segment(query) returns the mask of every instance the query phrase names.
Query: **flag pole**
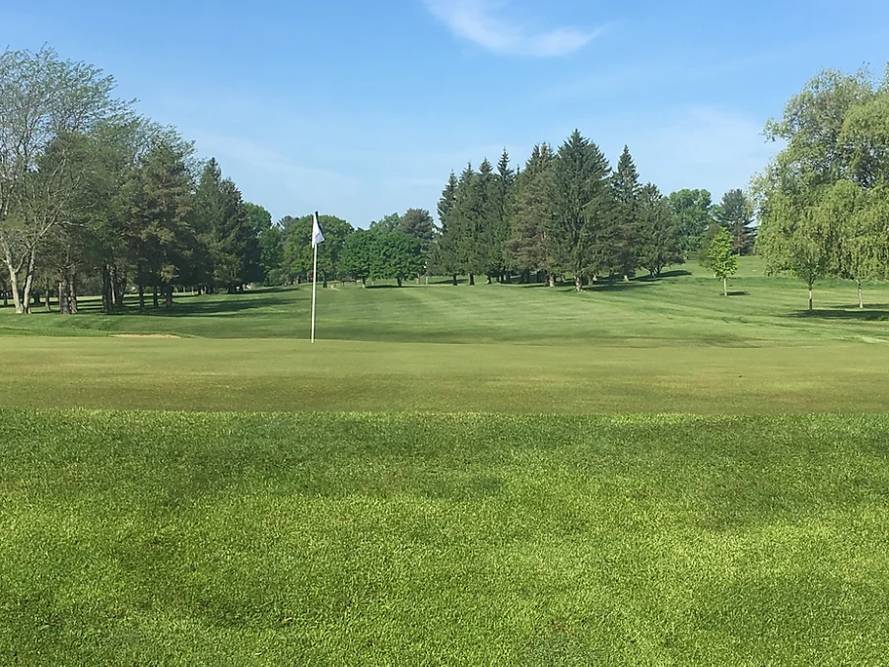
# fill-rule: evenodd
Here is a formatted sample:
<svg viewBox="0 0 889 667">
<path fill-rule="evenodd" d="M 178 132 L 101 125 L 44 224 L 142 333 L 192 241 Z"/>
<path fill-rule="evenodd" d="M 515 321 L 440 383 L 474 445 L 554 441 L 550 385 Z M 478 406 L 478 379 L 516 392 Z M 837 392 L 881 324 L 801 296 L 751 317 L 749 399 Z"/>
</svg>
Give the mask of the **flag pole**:
<svg viewBox="0 0 889 667">
<path fill-rule="evenodd" d="M 316 306 L 317 276 L 317 267 L 318 243 L 313 241 L 313 276 L 312 299 L 311 322 L 311 343 L 315 343 L 315 328 Z M 317 226 L 317 211 L 315 214 L 315 222 Z"/>
</svg>

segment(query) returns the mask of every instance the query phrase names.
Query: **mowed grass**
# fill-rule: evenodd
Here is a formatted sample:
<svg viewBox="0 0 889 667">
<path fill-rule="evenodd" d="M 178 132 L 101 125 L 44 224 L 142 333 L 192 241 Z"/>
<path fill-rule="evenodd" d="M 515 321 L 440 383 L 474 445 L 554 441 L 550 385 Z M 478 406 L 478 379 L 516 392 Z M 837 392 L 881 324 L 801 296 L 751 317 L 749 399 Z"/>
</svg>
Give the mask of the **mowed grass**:
<svg viewBox="0 0 889 667">
<path fill-rule="evenodd" d="M 854 285 L 837 281 L 818 288 L 819 311 L 804 313 L 805 290 L 797 280 L 764 277 L 758 258 L 745 258 L 729 298 L 721 296 L 719 283 L 693 264 L 662 280 L 604 284 L 578 295 L 570 288 L 510 285 L 376 287 L 339 286 L 319 291 L 318 344 L 308 345 L 310 291 L 307 287 L 207 297 L 181 296 L 173 309 L 106 316 L 97 313 L 95 301 L 84 300 L 84 312 L 71 318 L 42 313 L 26 318 L 0 311 L 0 341 L 5 345 L 0 386 L 5 406 L 228 410 L 422 411 L 597 414 L 608 413 L 787 414 L 819 412 L 883 412 L 889 404 L 889 305 L 889 283 L 867 286 L 868 309 L 858 311 Z"/>
<path fill-rule="evenodd" d="M 278 414 L 6 410 L 0 413 L 0 664 L 34 664 L 881 664 L 889 647 L 889 512 L 889 420 L 886 416 L 810 417 L 563 417 L 478 415 Z"/>
<path fill-rule="evenodd" d="M 859 312 L 854 284 L 843 281 L 826 282 L 817 289 L 819 312 L 805 313 L 806 296 L 803 284 L 794 279 L 763 277 L 759 258 L 743 258 L 743 273 L 733 281 L 730 298 L 722 297 L 721 284 L 694 263 L 658 280 L 604 283 L 578 294 L 570 286 L 548 289 L 542 285 L 490 285 L 408 284 L 400 289 L 383 284 L 366 289 L 352 283 L 319 290 L 318 331 L 320 339 L 384 342 L 622 346 L 628 347 L 810 345 L 831 342 L 889 341 L 889 283 L 868 284 L 865 294 L 868 309 Z M 305 285 L 290 290 L 259 290 L 243 294 L 194 297 L 180 294 L 173 309 L 148 310 L 141 315 L 132 304 L 126 314 L 107 316 L 98 313 L 98 301 L 85 299 L 81 316 L 65 318 L 39 311 L 30 318 L 15 317 L 9 308 L 0 310 L 0 335 L 44 335 L 67 336 L 130 334 L 159 334 L 211 338 L 275 338 L 304 339 L 308 337 L 311 288 Z"/>
<path fill-rule="evenodd" d="M 0 664 L 880 664 L 889 650 L 889 512 L 889 304 L 889 284 L 867 285 L 867 310 L 858 311 L 854 286 L 840 281 L 819 286 L 817 313 L 804 313 L 805 292 L 796 280 L 764 277 L 757 259 L 745 259 L 729 298 L 694 264 L 660 280 L 600 285 L 584 292 L 521 285 L 335 287 L 319 292 L 319 343 L 308 344 L 308 288 L 178 299 L 172 310 L 100 315 L 92 299 L 75 318 L 39 313 L 25 319 L 0 309 Z"/>
</svg>

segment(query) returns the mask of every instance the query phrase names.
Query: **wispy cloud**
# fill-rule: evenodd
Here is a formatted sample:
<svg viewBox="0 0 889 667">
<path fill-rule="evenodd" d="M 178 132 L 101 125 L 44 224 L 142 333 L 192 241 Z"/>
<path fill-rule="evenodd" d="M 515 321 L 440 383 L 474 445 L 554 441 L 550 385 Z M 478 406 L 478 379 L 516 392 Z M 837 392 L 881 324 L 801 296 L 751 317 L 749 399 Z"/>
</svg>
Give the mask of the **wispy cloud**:
<svg viewBox="0 0 889 667">
<path fill-rule="evenodd" d="M 532 29 L 505 16 L 509 5 L 508 0 L 424 0 L 429 11 L 446 25 L 453 33 L 494 53 L 543 57 L 561 56 L 577 51 L 585 46 L 601 33 L 601 28 L 585 30 L 574 27 L 563 27 L 541 31 Z"/>
</svg>

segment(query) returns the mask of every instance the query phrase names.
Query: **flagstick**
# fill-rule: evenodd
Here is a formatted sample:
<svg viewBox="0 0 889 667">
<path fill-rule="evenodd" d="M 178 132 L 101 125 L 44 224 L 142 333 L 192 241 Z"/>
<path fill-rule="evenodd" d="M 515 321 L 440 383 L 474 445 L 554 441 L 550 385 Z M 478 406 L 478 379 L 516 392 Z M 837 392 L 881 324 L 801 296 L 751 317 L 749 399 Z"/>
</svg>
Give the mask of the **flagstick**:
<svg viewBox="0 0 889 667">
<path fill-rule="evenodd" d="M 315 324 L 316 302 L 317 274 L 317 266 L 318 244 L 315 242 L 313 252 L 313 277 L 312 300 L 311 325 L 311 342 L 314 343 L 315 339 Z"/>
</svg>

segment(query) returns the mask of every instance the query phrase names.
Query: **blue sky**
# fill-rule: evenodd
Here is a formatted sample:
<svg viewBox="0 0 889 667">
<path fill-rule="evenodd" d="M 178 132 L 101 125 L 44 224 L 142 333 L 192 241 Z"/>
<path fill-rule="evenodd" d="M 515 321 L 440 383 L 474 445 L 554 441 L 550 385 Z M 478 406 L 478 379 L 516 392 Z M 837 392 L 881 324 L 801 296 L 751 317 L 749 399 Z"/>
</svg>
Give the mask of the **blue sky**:
<svg viewBox="0 0 889 667">
<path fill-rule="evenodd" d="M 137 110 L 193 139 L 201 157 L 215 156 L 249 199 L 264 205 L 277 217 L 320 209 L 362 226 L 390 212 L 417 206 L 433 210 L 447 173 L 486 156 L 495 161 L 503 147 L 522 162 L 536 141 L 558 144 L 575 126 L 599 144 L 613 162 L 628 143 L 643 177 L 668 191 L 683 187 L 707 187 L 717 196 L 730 187 L 744 187 L 775 151 L 760 134 L 767 119 L 781 113 L 785 100 L 822 67 L 852 70 L 866 64 L 879 76 L 889 58 L 889 3 L 821 1 L 675 2 L 633 2 L 494 0 L 313 1 L 75 2 L 5 0 L 0 5 L 1 40 L 9 47 L 36 49 L 46 42 L 67 58 L 90 61 L 116 76 L 121 97 L 138 98 Z"/>
</svg>

